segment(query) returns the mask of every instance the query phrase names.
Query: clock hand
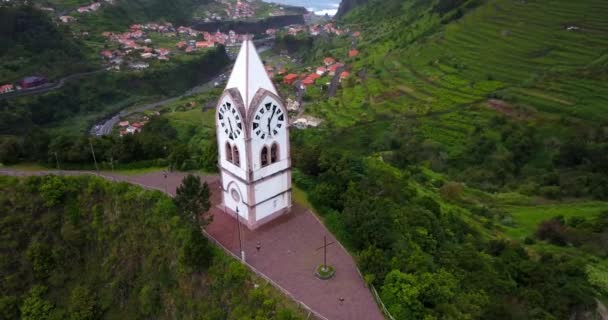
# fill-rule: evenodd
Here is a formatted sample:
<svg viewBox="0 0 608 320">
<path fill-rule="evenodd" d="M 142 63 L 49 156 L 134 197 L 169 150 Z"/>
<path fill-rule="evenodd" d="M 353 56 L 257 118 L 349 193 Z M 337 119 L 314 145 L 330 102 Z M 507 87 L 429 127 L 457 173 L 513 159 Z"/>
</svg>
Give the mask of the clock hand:
<svg viewBox="0 0 608 320">
<path fill-rule="evenodd" d="M 231 134 L 233 134 L 233 129 L 231 124 L 231 120 L 229 119 L 228 118 L 230 129 Z"/>
<path fill-rule="evenodd" d="M 273 111 L 270 117 L 269 116 L 267 127 L 268 125 L 268 134 L 270 135 L 271 130 L 270 129 L 271 121 L 274 116 L 276 109 L 273 108 Z"/>
</svg>

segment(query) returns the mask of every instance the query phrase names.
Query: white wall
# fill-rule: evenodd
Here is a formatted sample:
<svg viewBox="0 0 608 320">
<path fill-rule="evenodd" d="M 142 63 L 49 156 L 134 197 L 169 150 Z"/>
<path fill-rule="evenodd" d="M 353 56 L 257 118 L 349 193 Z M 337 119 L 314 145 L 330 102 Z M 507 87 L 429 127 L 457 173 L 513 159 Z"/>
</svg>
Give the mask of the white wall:
<svg viewBox="0 0 608 320">
<path fill-rule="evenodd" d="M 258 221 L 273 213 L 277 212 L 277 211 L 290 206 L 291 202 L 291 193 L 283 193 L 283 194 L 267 201 L 261 204 L 256 207 L 256 221 Z"/>
<path fill-rule="evenodd" d="M 234 212 L 238 206 L 240 217 L 248 221 L 249 210 L 247 205 L 249 198 L 248 200 L 247 188 L 245 184 L 231 176 L 232 175 L 222 172 L 222 183 L 224 204 Z M 241 199 L 241 201 L 237 202 L 232 198 L 231 191 L 233 188 L 238 191 Z"/>
<path fill-rule="evenodd" d="M 254 189 L 255 199 L 256 203 L 262 202 L 270 198 L 275 196 L 279 193 L 288 190 L 290 186 L 289 180 L 290 176 L 287 172 L 284 174 L 277 175 L 262 182 L 256 183 Z"/>
</svg>

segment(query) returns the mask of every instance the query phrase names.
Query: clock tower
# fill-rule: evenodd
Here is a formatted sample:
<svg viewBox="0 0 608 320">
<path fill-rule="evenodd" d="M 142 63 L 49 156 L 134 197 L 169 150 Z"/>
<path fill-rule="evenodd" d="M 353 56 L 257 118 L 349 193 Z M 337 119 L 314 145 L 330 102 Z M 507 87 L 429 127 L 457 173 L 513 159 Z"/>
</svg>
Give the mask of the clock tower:
<svg viewBox="0 0 608 320">
<path fill-rule="evenodd" d="M 265 69 L 251 40 L 245 40 L 242 45 L 226 87 L 218 102 L 216 110 L 216 127 L 219 156 L 219 167 L 221 175 L 222 199 L 223 210 L 236 217 L 238 211 L 240 221 L 245 222 L 249 229 L 254 229 L 289 211 L 291 207 L 291 168 L 288 120 L 287 111 Z"/>
</svg>

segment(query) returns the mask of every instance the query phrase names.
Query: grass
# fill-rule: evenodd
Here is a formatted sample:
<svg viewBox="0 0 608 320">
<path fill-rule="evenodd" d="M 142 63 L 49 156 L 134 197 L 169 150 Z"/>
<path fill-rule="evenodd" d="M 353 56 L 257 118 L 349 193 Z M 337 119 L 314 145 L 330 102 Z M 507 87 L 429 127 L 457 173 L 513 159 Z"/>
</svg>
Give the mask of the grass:
<svg viewBox="0 0 608 320">
<path fill-rule="evenodd" d="M 292 185 L 292 195 L 294 202 L 312 211 L 314 211 L 313 207 L 308 198 L 308 195 L 301 189 L 294 185 Z"/>
<path fill-rule="evenodd" d="M 185 111 L 176 111 L 162 115 L 169 119 L 170 124 L 177 130 L 179 140 L 187 140 L 196 133 L 199 132 L 207 138 L 211 138 L 212 133 L 215 129 L 215 114 L 214 110 L 207 110 L 203 113 L 199 107 L 198 107 Z"/>
<path fill-rule="evenodd" d="M 515 239 L 522 239 L 533 234 L 540 222 L 558 216 L 562 216 L 566 218 L 577 217 L 583 217 L 587 218 L 595 216 L 603 211 L 608 210 L 608 203 L 596 201 L 588 201 L 584 202 L 579 202 L 561 203 L 533 206 L 508 206 L 502 207 L 512 215 L 515 226 L 505 228 L 507 235 Z"/>
</svg>

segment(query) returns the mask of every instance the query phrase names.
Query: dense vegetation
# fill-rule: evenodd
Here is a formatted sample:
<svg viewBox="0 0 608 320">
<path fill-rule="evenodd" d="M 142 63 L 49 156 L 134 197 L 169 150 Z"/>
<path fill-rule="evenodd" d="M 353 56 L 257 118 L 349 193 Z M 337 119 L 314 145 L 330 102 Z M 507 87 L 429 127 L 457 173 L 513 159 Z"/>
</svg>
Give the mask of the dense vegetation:
<svg viewBox="0 0 608 320">
<path fill-rule="evenodd" d="M 29 6 L 8 6 L 0 5 L 0 80 L 2 84 L 14 82 L 25 76 L 39 74 L 52 78 L 92 68 L 92 62 L 86 59 L 86 50 L 81 42 L 75 39 L 68 29 L 56 25 L 46 13 Z"/>
<path fill-rule="evenodd" d="M 596 299 L 606 302 L 607 268 L 605 217 L 608 195 L 608 143 L 605 90 L 608 73 L 605 56 L 608 43 L 603 35 L 608 29 L 605 18 L 608 8 L 604 1 L 537 1 L 477 0 L 401 1 L 375 1 L 356 9 L 343 20 L 345 26 L 362 31 L 360 40 L 349 36 L 316 40 L 310 61 L 318 61 L 328 55 L 344 59 L 355 76 L 344 82 L 337 96 L 326 100 L 324 92 L 306 92 L 311 98 L 306 111 L 327 121 L 322 129 L 294 133 L 293 159 L 298 171 L 294 176 L 297 184 L 308 192 L 311 201 L 327 223 L 355 253 L 367 280 L 376 287 L 390 312 L 398 319 L 444 318 L 547 319 L 588 318 L 596 311 Z M 351 44 L 362 53 L 355 59 L 344 58 Z"/>
<path fill-rule="evenodd" d="M 0 319 L 170 319 L 296 319 L 298 315 L 286 306 L 279 295 L 263 281 L 252 276 L 243 265 L 209 244 L 189 215 L 181 212 L 171 199 L 158 192 L 151 192 L 123 183 L 110 183 L 94 177 L 71 178 L 51 176 L 21 179 L 0 176 L 0 227 L 3 231 L 0 255 Z"/>
</svg>

